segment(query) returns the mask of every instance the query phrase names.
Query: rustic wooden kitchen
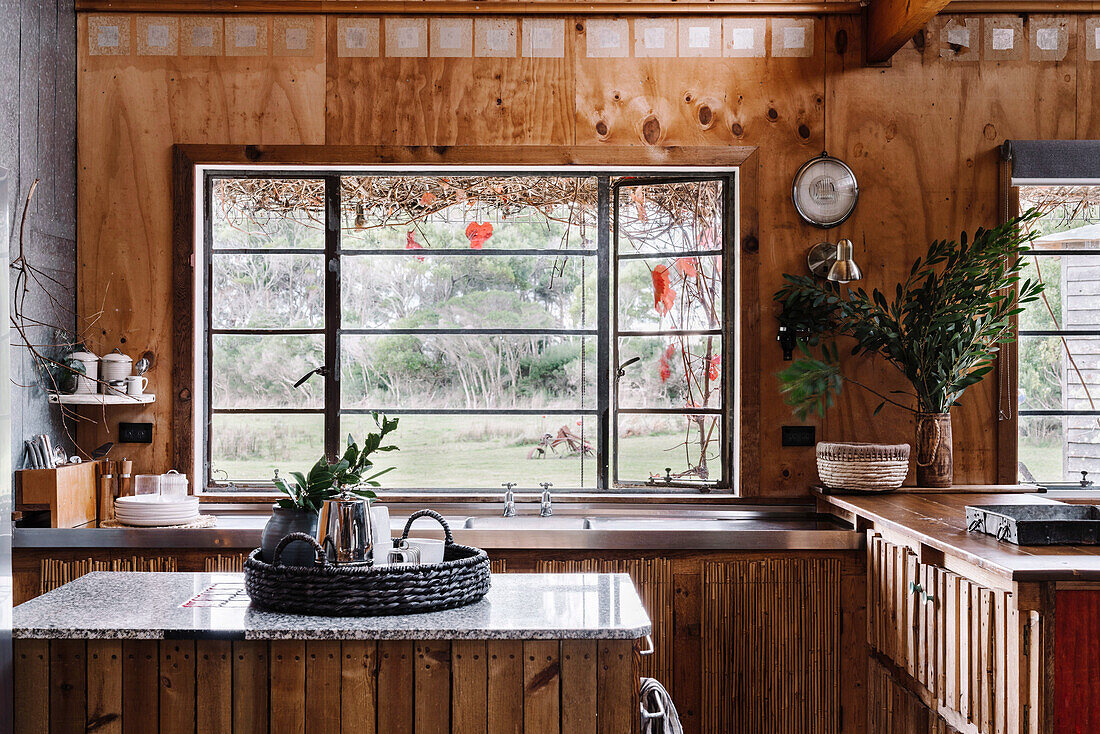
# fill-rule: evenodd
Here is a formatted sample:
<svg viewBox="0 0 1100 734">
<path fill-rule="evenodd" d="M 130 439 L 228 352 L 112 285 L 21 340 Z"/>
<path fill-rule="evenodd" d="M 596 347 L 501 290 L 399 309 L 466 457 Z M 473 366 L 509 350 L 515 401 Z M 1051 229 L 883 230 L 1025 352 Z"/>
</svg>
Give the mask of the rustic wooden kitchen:
<svg viewBox="0 0 1100 734">
<path fill-rule="evenodd" d="M 1100 322 L 1100 17 L 1094 3 L 1076 0 L 455 2 L 378 0 L 39 0 L 2 6 L 0 141 L 0 241 L 9 254 L 10 349 L 0 350 L 11 399 L 0 403 L 0 435 L 11 433 L 0 521 L 0 732 L 333 732 L 509 734 L 1100 734 Z"/>
</svg>

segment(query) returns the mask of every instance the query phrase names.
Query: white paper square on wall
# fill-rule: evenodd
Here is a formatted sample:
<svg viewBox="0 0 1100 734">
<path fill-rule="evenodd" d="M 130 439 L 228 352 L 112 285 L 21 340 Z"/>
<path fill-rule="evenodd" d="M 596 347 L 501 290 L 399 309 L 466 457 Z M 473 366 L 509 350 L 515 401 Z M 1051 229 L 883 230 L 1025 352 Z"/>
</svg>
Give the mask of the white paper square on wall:
<svg viewBox="0 0 1100 734">
<path fill-rule="evenodd" d="M 287 28 L 285 31 L 285 44 L 287 49 L 292 50 L 303 50 L 307 48 L 308 35 L 306 29 L 298 27 L 299 28 Z"/>
<path fill-rule="evenodd" d="M 360 50 L 368 48 L 368 34 L 366 29 L 362 27 L 347 27 L 345 30 L 345 44 L 346 48 Z"/>
<path fill-rule="evenodd" d="M 798 26 L 789 26 L 783 28 L 783 46 L 787 49 L 800 49 L 805 48 L 806 42 L 806 37 L 805 28 Z"/>
<path fill-rule="evenodd" d="M 167 48 L 171 41 L 171 30 L 167 25 L 159 24 L 150 24 L 147 29 L 147 37 L 146 41 L 148 46 L 156 48 Z"/>
<path fill-rule="evenodd" d="M 409 27 L 398 28 L 396 36 L 398 48 L 402 50 L 417 49 L 420 45 L 420 34 L 418 29 Z"/>
<path fill-rule="evenodd" d="M 1059 37 L 1059 32 L 1058 28 L 1038 28 L 1036 31 L 1036 45 L 1040 50 L 1049 51 L 1053 51 L 1058 49 Z"/>
<path fill-rule="evenodd" d="M 521 50 L 522 56 L 530 58 L 563 58 L 565 54 L 565 18 L 523 18 L 521 22 Z"/>
<path fill-rule="evenodd" d="M 1094 35 L 1094 47 L 1100 50 L 1100 27 L 1096 27 Z"/>
<path fill-rule="evenodd" d="M 745 50 L 754 48 L 754 30 L 751 28 L 733 28 L 731 35 L 731 48 L 739 50 Z"/>
<path fill-rule="evenodd" d="M 529 36 L 531 40 L 531 48 L 538 50 L 551 50 L 554 46 L 555 34 L 552 28 L 542 26 L 533 28 Z"/>
<path fill-rule="evenodd" d="M 486 30 L 485 37 L 486 44 L 489 49 L 493 51 L 501 52 L 509 50 L 512 46 L 511 41 L 511 35 L 507 29 L 501 28 L 490 28 Z"/>
<path fill-rule="evenodd" d="M 119 45 L 119 27 L 115 25 L 98 26 L 96 40 L 98 46 L 106 48 L 117 48 Z"/>
<path fill-rule="evenodd" d="M 647 27 L 643 33 L 643 41 L 646 48 L 651 49 L 663 49 L 666 47 L 665 28 L 661 27 Z"/>
<path fill-rule="evenodd" d="M 707 26 L 690 26 L 688 34 L 688 48 L 699 49 L 709 48 L 711 44 L 711 29 Z"/>
<path fill-rule="evenodd" d="M 621 44 L 621 39 L 620 34 L 617 30 L 610 28 L 600 28 L 597 32 L 597 44 L 600 49 L 617 49 Z"/>
<path fill-rule="evenodd" d="M 993 50 L 1011 50 L 1014 45 L 1014 29 L 1010 28 L 993 28 L 991 31 L 991 41 Z"/>
<path fill-rule="evenodd" d="M 464 41 L 462 28 L 447 24 L 443 24 L 439 26 L 439 34 L 438 43 L 440 48 L 450 50 L 459 49 L 463 47 Z"/>
<path fill-rule="evenodd" d="M 211 48 L 214 44 L 214 29 L 208 25 L 196 26 L 191 29 L 191 45 L 198 48 Z"/>
<path fill-rule="evenodd" d="M 947 42 L 950 44 L 963 47 L 970 47 L 970 34 L 969 29 L 962 27 L 953 27 L 946 30 Z"/>
<path fill-rule="evenodd" d="M 238 24 L 235 29 L 235 37 L 234 35 L 235 45 L 239 48 L 253 48 L 257 46 L 258 35 L 256 26 L 251 24 Z"/>
</svg>

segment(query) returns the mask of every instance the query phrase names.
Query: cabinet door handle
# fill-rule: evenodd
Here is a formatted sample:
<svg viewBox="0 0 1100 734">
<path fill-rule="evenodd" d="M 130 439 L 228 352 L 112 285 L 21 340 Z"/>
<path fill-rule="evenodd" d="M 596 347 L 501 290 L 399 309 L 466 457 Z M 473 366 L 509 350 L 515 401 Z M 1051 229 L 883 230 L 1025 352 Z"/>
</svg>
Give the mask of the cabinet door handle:
<svg viewBox="0 0 1100 734">
<path fill-rule="evenodd" d="M 909 589 L 910 587 L 910 592 L 922 597 L 924 602 L 929 603 L 934 602 L 934 597 L 932 594 L 926 593 L 922 585 L 916 582 L 910 582 Z"/>
</svg>

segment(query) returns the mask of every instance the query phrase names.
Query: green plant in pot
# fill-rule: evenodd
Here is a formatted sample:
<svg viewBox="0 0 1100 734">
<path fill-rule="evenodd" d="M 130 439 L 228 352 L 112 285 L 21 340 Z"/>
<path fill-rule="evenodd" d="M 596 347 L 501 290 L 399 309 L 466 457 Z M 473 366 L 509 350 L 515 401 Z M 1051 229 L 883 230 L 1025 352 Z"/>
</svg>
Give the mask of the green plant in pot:
<svg viewBox="0 0 1100 734">
<path fill-rule="evenodd" d="M 376 499 L 376 495 L 372 488 L 380 486 L 379 478 L 393 469 L 392 467 L 376 471 L 373 458 L 376 453 L 398 451 L 397 445 L 382 445 L 387 436 L 397 429 L 399 420 L 377 413 L 372 413 L 378 431 L 363 436 L 361 448 L 350 433 L 344 454 L 333 460 L 323 454 L 307 473 L 291 472 L 290 480 L 277 476 L 273 480 L 277 489 L 286 496 L 274 505 L 271 519 L 266 524 L 262 535 L 261 552 L 263 560 L 270 563 L 275 546 L 289 533 L 298 532 L 315 535 L 317 528 L 318 514 L 323 502 L 344 492 L 349 492 L 368 500 Z M 305 543 L 293 543 L 284 550 L 282 560 L 289 565 L 312 565 L 314 552 Z"/>
<path fill-rule="evenodd" d="M 1027 234 L 1028 224 L 1040 214 L 1033 210 L 995 229 L 978 229 L 970 239 L 964 231 L 958 241 L 933 241 L 924 257 L 915 260 L 906 279 L 890 291 L 841 288 L 836 282 L 802 276 L 784 275 L 785 283 L 773 298 L 783 306 L 779 321 L 804 339 L 799 346 L 803 356 L 778 374 L 781 391 L 797 415 L 823 414 L 835 401 L 846 381 L 881 398 L 875 415 L 887 404 L 916 414 L 916 478 L 918 486 L 947 487 L 953 483 L 953 466 L 950 412 L 966 389 L 981 380 L 994 368 L 999 345 L 1014 340 L 1013 317 L 1042 292 L 1042 284 L 1019 278 L 1033 234 Z M 882 392 L 843 372 L 837 342 L 842 337 L 852 342 L 851 355 L 880 357 L 899 370 L 912 386 L 910 390 Z"/>
</svg>

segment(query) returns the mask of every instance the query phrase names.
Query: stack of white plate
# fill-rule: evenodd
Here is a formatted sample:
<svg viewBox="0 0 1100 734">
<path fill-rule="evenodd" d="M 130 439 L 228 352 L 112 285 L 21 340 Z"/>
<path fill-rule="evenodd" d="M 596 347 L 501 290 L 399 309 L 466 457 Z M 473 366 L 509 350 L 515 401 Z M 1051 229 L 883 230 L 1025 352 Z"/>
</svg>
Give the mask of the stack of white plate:
<svg viewBox="0 0 1100 734">
<path fill-rule="evenodd" d="M 199 518 L 199 501 L 197 497 L 164 497 L 160 495 L 137 495 L 115 498 L 115 514 L 118 521 L 127 525 L 151 527 L 188 524 Z"/>
</svg>

